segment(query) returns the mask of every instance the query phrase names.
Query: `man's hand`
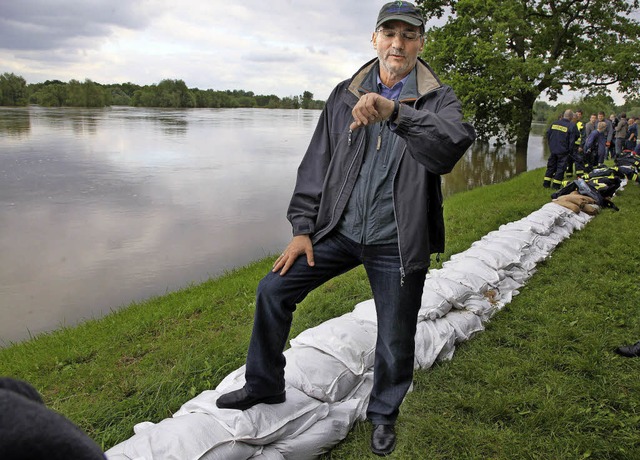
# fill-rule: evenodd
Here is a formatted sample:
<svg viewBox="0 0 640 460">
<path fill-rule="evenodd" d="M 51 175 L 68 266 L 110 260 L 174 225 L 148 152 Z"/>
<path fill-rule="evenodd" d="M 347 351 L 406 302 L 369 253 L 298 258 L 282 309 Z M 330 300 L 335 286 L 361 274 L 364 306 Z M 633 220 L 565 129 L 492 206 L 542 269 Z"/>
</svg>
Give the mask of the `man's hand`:
<svg viewBox="0 0 640 460">
<path fill-rule="evenodd" d="M 368 93 L 361 97 L 352 110 L 354 121 L 350 126 L 350 130 L 355 130 L 364 126 L 380 122 L 389 118 L 393 112 L 394 108 L 394 102 L 381 96 L 376 93 Z"/>
<path fill-rule="evenodd" d="M 314 266 L 314 259 L 313 248 L 310 236 L 308 235 L 299 235 L 293 237 L 293 238 L 281 255 L 274 262 L 272 270 L 274 273 L 280 271 L 281 276 L 285 275 L 298 257 L 306 253 L 307 262 L 310 267 Z"/>
</svg>

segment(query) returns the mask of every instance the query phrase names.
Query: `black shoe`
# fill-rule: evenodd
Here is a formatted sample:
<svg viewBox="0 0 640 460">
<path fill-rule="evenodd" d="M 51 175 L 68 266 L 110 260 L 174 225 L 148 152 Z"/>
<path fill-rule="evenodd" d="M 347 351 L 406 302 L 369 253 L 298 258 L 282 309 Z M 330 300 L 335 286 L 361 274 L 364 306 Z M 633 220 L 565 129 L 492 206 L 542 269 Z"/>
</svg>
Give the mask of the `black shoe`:
<svg viewBox="0 0 640 460">
<path fill-rule="evenodd" d="M 624 346 L 619 347 L 614 350 L 619 355 L 627 357 L 636 357 L 640 356 L 640 341 L 632 345 Z"/>
<path fill-rule="evenodd" d="M 285 402 L 286 398 L 286 393 L 284 392 L 274 395 L 260 397 L 251 395 L 243 386 L 242 388 L 222 395 L 217 399 L 216 404 L 218 408 L 227 409 L 245 410 L 257 404 L 263 403 L 266 404 L 276 404 Z"/>
<path fill-rule="evenodd" d="M 396 437 L 394 425 L 374 425 L 371 437 L 371 449 L 374 454 L 381 456 L 385 456 L 391 454 L 395 448 L 396 444 Z"/>
</svg>

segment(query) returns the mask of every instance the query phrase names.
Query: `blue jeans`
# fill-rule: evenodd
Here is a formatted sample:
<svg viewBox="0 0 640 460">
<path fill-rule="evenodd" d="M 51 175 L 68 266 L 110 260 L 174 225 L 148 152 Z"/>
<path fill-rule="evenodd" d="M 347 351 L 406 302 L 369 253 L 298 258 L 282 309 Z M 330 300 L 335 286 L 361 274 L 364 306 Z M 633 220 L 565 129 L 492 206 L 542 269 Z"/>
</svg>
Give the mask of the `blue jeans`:
<svg viewBox="0 0 640 460">
<path fill-rule="evenodd" d="M 247 391 L 256 396 L 266 396 L 281 393 L 285 388 L 284 374 L 285 360 L 283 352 L 290 330 L 293 314 L 297 305 L 314 289 L 329 280 L 361 264 L 366 269 L 376 306 L 378 326 L 374 368 L 374 383 L 367 412 L 368 418 L 375 424 L 393 424 L 397 418 L 400 405 L 412 382 L 413 372 L 417 318 L 427 269 L 410 273 L 401 278 L 398 244 L 378 245 L 363 245 L 335 232 L 314 245 L 314 256 L 315 266 L 309 267 L 304 255 L 298 258 L 285 276 L 270 272 L 260 282 L 257 290 L 254 323 L 246 364 Z"/>
</svg>

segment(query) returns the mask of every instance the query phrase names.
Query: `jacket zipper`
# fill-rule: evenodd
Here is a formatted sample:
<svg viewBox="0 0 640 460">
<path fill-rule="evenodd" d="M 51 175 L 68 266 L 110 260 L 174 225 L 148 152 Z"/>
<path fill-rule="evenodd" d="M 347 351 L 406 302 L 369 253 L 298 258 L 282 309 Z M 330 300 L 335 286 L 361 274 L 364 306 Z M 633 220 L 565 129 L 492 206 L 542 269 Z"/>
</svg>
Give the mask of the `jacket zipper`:
<svg viewBox="0 0 640 460">
<path fill-rule="evenodd" d="M 351 171 L 354 165 L 360 149 L 363 143 L 366 136 L 361 136 L 360 143 L 356 149 L 356 153 L 353 157 L 346 174 L 344 180 L 338 193 L 336 201 L 332 210 L 331 216 L 331 220 L 325 228 L 331 228 L 333 222 L 335 217 L 335 212 L 338 204 L 339 198 L 343 192 L 349 177 Z M 350 128 L 348 136 L 348 145 L 351 146 L 352 144 L 352 131 Z M 321 238 L 325 234 L 320 234 L 319 234 Z"/>
<path fill-rule="evenodd" d="M 396 225 L 397 230 L 398 246 L 398 250 L 400 262 L 400 276 L 401 274 L 400 283 L 401 287 L 404 287 L 405 271 L 402 252 L 401 245 L 400 228 L 398 222 L 396 209 L 395 196 L 395 180 L 397 176 L 400 165 L 406 150 L 406 144 L 402 151 L 398 160 L 396 170 L 394 173 L 392 181 L 392 201 L 394 212 L 394 218 Z"/>
</svg>

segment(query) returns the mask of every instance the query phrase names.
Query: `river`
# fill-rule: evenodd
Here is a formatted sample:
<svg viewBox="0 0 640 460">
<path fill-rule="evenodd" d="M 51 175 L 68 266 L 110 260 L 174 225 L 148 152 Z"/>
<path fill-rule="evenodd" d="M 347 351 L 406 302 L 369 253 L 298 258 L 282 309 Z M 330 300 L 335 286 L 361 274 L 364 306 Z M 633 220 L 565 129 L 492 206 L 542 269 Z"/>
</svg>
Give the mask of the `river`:
<svg viewBox="0 0 640 460">
<path fill-rule="evenodd" d="M 32 106 L 25 108 L 0 108 L 0 340 L 0 347 L 41 333 L 101 316 L 117 308 L 220 275 L 225 271 L 281 250 L 291 237 L 285 214 L 299 164 L 321 112 L 306 110 L 228 109 L 169 110 L 122 107 L 99 109 L 49 108 Z M 547 160 L 540 134 L 532 134 L 527 155 L 517 155 L 512 147 L 497 149 L 475 144 L 442 183 L 445 195 L 508 179 L 518 173 L 543 166 Z"/>
</svg>

